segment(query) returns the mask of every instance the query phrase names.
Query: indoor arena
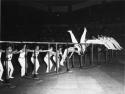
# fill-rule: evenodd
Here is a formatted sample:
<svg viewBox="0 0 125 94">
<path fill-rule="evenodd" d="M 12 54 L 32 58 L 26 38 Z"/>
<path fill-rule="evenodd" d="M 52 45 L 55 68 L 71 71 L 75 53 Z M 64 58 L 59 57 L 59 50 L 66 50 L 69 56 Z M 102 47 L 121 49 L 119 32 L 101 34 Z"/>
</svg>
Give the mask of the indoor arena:
<svg viewBox="0 0 125 94">
<path fill-rule="evenodd" d="M 0 94 L 125 94 L 125 0 L 1 0 L 0 4 L 1 6 L 0 21 L 1 23 L 0 28 Z"/>
</svg>

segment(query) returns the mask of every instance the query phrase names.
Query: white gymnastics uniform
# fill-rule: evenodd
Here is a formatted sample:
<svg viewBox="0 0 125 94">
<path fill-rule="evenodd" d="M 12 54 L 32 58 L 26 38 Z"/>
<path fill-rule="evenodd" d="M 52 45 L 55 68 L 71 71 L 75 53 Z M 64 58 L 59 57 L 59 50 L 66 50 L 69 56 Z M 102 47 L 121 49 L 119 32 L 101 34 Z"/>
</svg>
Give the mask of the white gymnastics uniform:
<svg viewBox="0 0 125 94">
<path fill-rule="evenodd" d="M 40 66 L 38 59 L 39 51 L 38 51 L 37 50 L 35 51 L 35 60 L 34 60 L 34 53 L 32 53 L 32 57 L 31 58 L 32 63 L 34 64 L 34 67 L 35 67 L 35 74 L 38 74 L 38 70 Z M 33 71 L 32 74 L 34 74 L 34 69 Z M 34 61 L 35 61 L 35 64 L 34 64 Z M 35 65 L 35 64 L 37 64 Z"/>
<path fill-rule="evenodd" d="M 48 51 L 50 52 L 47 52 L 46 56 L 45 54 L 44 60 L 47 66 L 46 73 L 50 72 L 48 71 L 52 69 L 53 64 L 50 58 L 51 58 L 51 56 L 55 53 L 52 51 Z"/>
<path fill-rule="evenodd" d="M 2 77 L 4 69 L 3 71 L 3 68 L 1 61 L 1 58 L 2 52 L 0 52 L 0 81 L 3 81 Z"/>
<path fill-rule="evenodd" d="M 63 54 L 62 57 L 61 62 L 60 60 L 60 65 L 64 66 L 64 63 L 66 58 L 70 52 L 75 52 L 75 48 L 74 47 L 70 47 L 65 49 Z"/>
<path fill-rule="evenodd" d="M 86 45 L 84 44 L 78 45 L 80 44 L 74 44 L 74 45 L 77 49 L 78 50 L 76 52 L 80 55 L 81 50 L 83 54 L 84 53 L 86 49 Z M 84 31 L 81 37 L 80 42 L 81 43 L 85 43 L 86 39 L 86 36 L 87 30 L 88 29 L 84 28 Z M 73 43 L 78 43 L 78 42 L 75 37 L 72 31 L 71 30 L 67 31 L 70 33 L 71 39 Z"/>
<path fill-rule="evenodd" d="M 62 51 L 59 51 L 58 49 L 57 54 L 57 58 L 56 60 L 56 55 L 53 56 L 53 59 L 54 61 L 57 65 L 57 69 L 59 69 L 61 59 L 60 54 L 62 57 Z M 56 68 L 53 70 L 56 71 Z"/>
<path fill-rule="evenodd" d="M 21 77 L 25 76 L 25 64 L 26 66 L 25 61 L 25 51 L 21 50 L 20 49 L 20 54 L 18 60 L 21 66 Z"/>
<path fill-rule="evenodd" d="M 12 53 L 8 53 L 7 56 L 8 61 L 7 59 L 8 67 L 8 77 L 10 78 L 14 78 L 12 75 L 14 71 L 13 65 L 12 64 L 12 60 L 11 62 L 13 54 Z"/>
</svg>

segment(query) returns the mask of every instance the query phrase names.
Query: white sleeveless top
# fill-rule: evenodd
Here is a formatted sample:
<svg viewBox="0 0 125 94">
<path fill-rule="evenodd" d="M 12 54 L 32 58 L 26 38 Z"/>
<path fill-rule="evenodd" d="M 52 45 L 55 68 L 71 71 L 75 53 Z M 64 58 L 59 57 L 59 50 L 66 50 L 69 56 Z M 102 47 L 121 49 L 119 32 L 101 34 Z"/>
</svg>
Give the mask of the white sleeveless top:
<svg viewBox="0 0 125 94">
<path fill-rule="evenodd" d="M 13 54 L 11 53 L 10 52 L 7 56 L 7 57 L 9 61 L 13 59 L 12 58 Z"/>
<path fill-rule="evenodd" d="M 19 58 L 25 58 L 25 51 L 20 50 L 20 53 Z"/>
<path fill-rule="evenodd" d="M 39 51 L 35 51 L 35 56 L 38 57 L 39 53 Z M 32 54 L 32 57 L 34 57 L 34 51 Z"/>
<path fill-rule="evenodd" d="M 46 59 L 47 57 L 47 59 L 53 55 L 54 55 L 55 52 L 51 51 L 49 53 L 48 51 L 45 57 Z"/>
</svg>

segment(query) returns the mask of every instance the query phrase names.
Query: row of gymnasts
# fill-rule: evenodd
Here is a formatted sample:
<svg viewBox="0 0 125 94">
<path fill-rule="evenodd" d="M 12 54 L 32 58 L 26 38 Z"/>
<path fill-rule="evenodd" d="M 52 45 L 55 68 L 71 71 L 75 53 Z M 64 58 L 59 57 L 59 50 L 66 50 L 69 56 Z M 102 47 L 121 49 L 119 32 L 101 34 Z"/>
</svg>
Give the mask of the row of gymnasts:
<svg viewBox="0 0 125 94">
<path fill-rule="evenodd" d="M 60 65 L 63 65 L 64 67 L 64 63 L 69 53 L 70 53 L 72 54 L 68 57 L 71 57 L 74 52 L 78 54 L 79 55 L 84 54 L 86 49 L 87 49 L 88 45 L 87 47 L 86 44 L 96 44 L 103 45 L 109 50 L 121 50 L 123 49 L 115 39 L 111 37 L 102 36 L 98 36 L 98 38 L 90 39 L 87 40 L 86 37 L 87 30 L 85 26 L 84 31 L 81 37 L 80 42 L 78 42 L 73 33 L 71 30 L 68 30 L 68 32 L 70 35 L 72 43 L 74 43 L 74 46 L 72 47 L 67 47 L 62 54 L 62 49 L 61 47 L 55 52 L 53 48 L 54 47 L 51 47 L 47 50 L 43 50 L 38 47 L 40 46 L 36 46 L 35 49 L 35 50 L 26 49 L 26 45 L 24 45 L 22 49 L 18 51 L 17 50 L 13 51 L 11 46 L 8 47 L 6 51 L 6 56 L 7 60 L 6 60 L 8 63 L 8 77 L 11 78 L 15 78 L 12 76 L 14 69 L 12 63 L 12 58 L 13 54 L 19 54 L 19 56 L 18 60 L 20 64 L 21 68 L 21 77 L 25 76 L 25 71 L 26 73 L 25 67 L 25 63 L 26 55 L 28 52 L 32 52 L 31 60 L 32 62 L 35 66 L 35 71 L 31 72 L 34 74 L 38 74 L 38 70 L 40 66 L 38 59 L 38 56 L 40 52 L 47 52 L 44 58 L 44 60 L 47 66 L 46 73 L 48 73 L 50 69 L 51 69 L 53 65 L 53 61 L 57 63 L 57 67 L 58 69 Z M 4 69 L 3 71 L 3 67 L 1 63 L 1 53 L 5 52 L 4 50 L 0 50 L 0 80 L 3 81 L 2 76 Z M 53 60 L 50 59 L 52 56 Z M 61 60 L 60 58 L 61 56 Z M 34 62 L 35 60 L 35 64 Z"/>
<path fill-rule="evenodd" d="M 2 77 L 4 70 L 3 66 L 6 66 L 6 62 L 7 62 L 7 71 L 8 77 L 9 79 L 14 78 L 13 76 L 14 68 L 12 62 L 13 53 L 14 54 L 19 54 L 18 61 L 21 67 L 21 77 L 24 77 L 26 73 L 26 65 L 25 61 L 26 63 L 25 59 L 26 61 L 26 56 L 28 52 L 32 52 L 31 61 L 32 63 L 35 67 L 33 71 L 32 70 L 32 74 L 36 74 L 36 75 L 38 74 L 38 70 L 40 66 L 39 59 L 38 61 L 38 56 L 40 52 L 46 52 L 46 54 L 44 58 L 44 61 L 46 64 L 47 65 L 46 72 L 47 73 L 52 69 L 53 65 L 53 60 L 56 64 L 57 62 L 57 65 L 58 69 L 60 65 L 59 63 L 61 59 L 62 55 L 62 48 L 60 47 L 56 50 L 58 51 L 54 51 L 53 47 L 51 47 L 47 50 L 44 50 L 40 49 L 39 45 L 36 46 L 34 50 L 28 49 L 27 50 L 26 45 L 24 45 L 22 49 L 18 51 L 19 50 L 13 50 L 11 46 L 8 46 L 6 50 L 4 50 L 0 49 L 0 81 L 3 81 Z M 5 53 L 6 55 L 6 61 L 5 60 L 3 65 L 2 63 L 1 60 L 2 53 Z M 57 68 L 53 69 L 56 70 L 56 69 Z"/>
</svg>

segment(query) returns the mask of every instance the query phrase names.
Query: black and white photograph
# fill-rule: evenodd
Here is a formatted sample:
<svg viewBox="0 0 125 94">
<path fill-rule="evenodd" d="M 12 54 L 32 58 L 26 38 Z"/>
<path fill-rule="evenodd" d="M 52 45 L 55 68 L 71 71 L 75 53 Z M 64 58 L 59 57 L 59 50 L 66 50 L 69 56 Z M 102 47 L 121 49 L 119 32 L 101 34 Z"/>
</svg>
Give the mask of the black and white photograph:
<svg viewBox="0 0 125 94">
<path fill-rule="evenodd" d="M 125 94 L 125 0 L 0 0 L 0 65 L 0 94 Z"/>
</svg>

